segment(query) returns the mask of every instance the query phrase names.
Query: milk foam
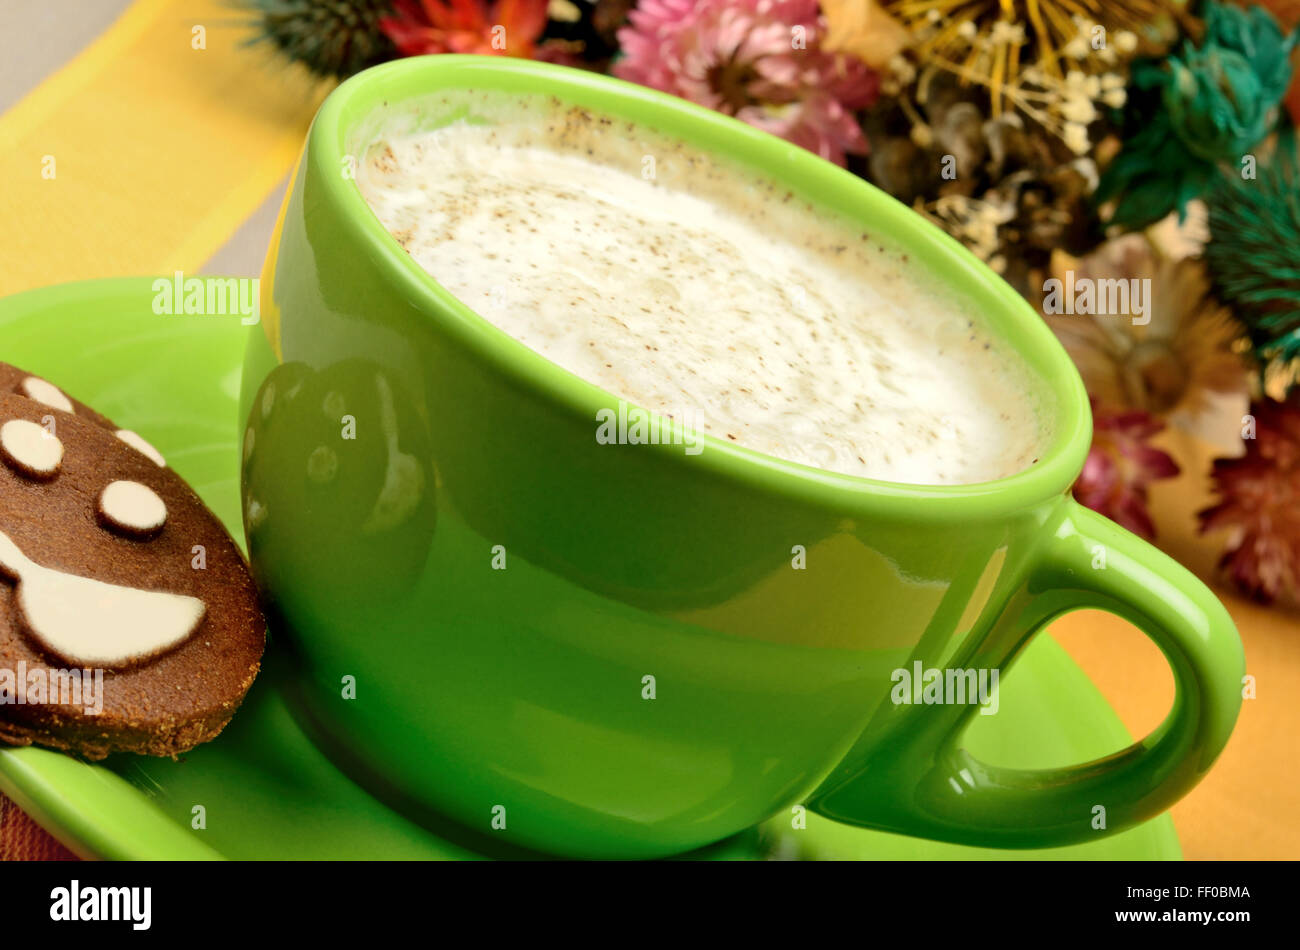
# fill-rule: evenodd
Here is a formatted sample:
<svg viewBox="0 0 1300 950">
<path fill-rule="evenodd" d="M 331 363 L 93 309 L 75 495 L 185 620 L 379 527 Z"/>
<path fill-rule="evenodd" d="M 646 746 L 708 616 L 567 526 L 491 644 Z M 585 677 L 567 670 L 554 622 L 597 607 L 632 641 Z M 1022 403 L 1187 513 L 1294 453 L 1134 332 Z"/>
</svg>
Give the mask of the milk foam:
<svg viewBox="0 0 1300 950">
<path fill-rule="evenodd" d="M 579 110 L 557 111 L 553 120 L 473 124 L 461 121 L 435 131 L 375 135 L 357 167 L 356 184 L 381 222 L 423 268 L 484 318 L 559 366 L 632 403 L 666 415 L 692 412 L 701 431 L 768 454 L 839 473 L 916 484 L 974 483 L 1010 475 L 1035 463 L 1046 440 L 1027 368 L 990 336 L 968 304 L 946 295 L 939 278 L 861 232 L 800 201 L 783 186 L 633 127 Z"/>
</svg>

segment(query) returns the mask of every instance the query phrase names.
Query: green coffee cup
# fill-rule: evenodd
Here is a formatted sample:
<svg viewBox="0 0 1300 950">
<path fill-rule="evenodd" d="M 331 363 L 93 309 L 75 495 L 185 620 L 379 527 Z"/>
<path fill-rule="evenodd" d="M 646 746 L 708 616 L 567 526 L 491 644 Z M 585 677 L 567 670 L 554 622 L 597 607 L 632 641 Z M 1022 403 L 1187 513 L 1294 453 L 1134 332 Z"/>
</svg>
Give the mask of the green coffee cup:
<svg viewBox="0 0 1300 950">
<path fill-rule="evenodd" d="M 242 484 L 250 559 L 273 616 L 273 644 L 290 659 L 300 711 L 354 778 L 417 815 L 437 813 L 506 843 L 563 855 L 646 858 L 690 850 L 800 805 L 847 823 L 956 842 L 1018 848 L 1058 846 L 1125 829 L 1168 808 L 1203 776 L 1225 744 L 1239 712 L 1243 654 L 1229 615 L 1205 586 L 1171 559 L 1070 498 L 1090 442 L 1089 406 L 1078 373 L 1036 313 L 978 260 L 915 213 L 843 170 L 741 123 L 653 91 L 577 70 L 506 58 L 439 55 L 381 65 L 342 84 L 320 109 L 285 201 L 262 279 L 262 327 L 246 354 L 242 410 L 247 421 Z M 1055 436 L 1033 468 L 993 483 L 948 488 L 886 484 L 814 470 L 702 436 L 698 455 L 674 445 L 605 445 L 595 439 L 598 415 L 618 399 L 563 371 L 477 316 L 421 269 L 372 215 L 349 174 L 377 121 L 399 114 L 428 129 L 462 115 L 463 93 L 548 97 L 646 127 L 780 177 L 803 197 L 857 221 L 979 305 L 992 329 L 1044 380 Z M 961 748 L 963 729 L 991 703 L 900 701 L 899 671 L 1006 672 L 1029 639 L 1055 616 L 1089 606 L 1125 616 L 1160 645 L 1173 669 L 1177 698 L 1165 723 L 1142 741 L 1103 760 L 1042 771 L 1007 770 L 975 760 Z"/>
</svg>

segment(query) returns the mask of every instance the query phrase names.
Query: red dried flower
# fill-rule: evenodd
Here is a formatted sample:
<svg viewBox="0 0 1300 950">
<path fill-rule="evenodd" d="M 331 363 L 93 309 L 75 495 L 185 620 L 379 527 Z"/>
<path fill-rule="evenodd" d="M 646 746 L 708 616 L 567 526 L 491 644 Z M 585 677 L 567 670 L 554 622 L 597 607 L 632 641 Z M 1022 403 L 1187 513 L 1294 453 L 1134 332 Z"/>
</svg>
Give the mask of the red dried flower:
<svg viewBox="0 0 1300 950">
<path fill-rule="evenodd" d="M 443 53 L 464 53 L 533 57 L 537 41 L 547 25 L 548 0 L 499 0 L 490 4 L 481 0 L 393 0 L 393 15 L 380 19 L 380 27 L 404 56 Z"/>
<path fill-rule="evenodd" d="M 1245 438 L 1246 453 L 1241 457 L 1216 459 L 1212 472 L 1220 502 L 1200 513 L 1202 533 L 1226 528 L 1232 533 L 1220 565 L 1229 569 L 1230 576 L 1241 589 L 1260 602 L 1270 603 L 1282 595 L 1300 595 L 1300 388 L 1296 388 L 1284 403 L 1265 398 L 1251 405 L 1255 426 L 1254 438 Z"/>
<path fill-rule="evenodd" d="M 1080 503 L 1108 517 L 1127 529 L 1149 540 L 1155 537 L 1155 528 L 1147 509 L 1149 482 L 1178 475 L 1179 468 L 1170 455 L 1147 443 L 1150 438 L 1165 428 L 1164 423 L 1145 411 L 1131 410 L 1116 412 L 1102 411 L 1093 406 L 1094 424 L 1093 443 L 1082 472 L 1073 488 L 1073 494 Z"/>
</svg>

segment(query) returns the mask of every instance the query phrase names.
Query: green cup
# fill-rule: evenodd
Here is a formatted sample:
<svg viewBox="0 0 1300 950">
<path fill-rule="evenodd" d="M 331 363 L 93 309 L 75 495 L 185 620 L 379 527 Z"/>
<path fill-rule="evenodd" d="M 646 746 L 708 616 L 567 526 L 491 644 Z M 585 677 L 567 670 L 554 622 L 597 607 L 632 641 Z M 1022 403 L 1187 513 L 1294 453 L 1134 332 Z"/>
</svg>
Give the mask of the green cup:
<svg viewBox="0 0 1300 950">
<path fill-rule="evenodd" d="M 688 851 L 799 805 L 846 823 L 960 843 L 1017 848 L 1060 846 L 1119 831 L 1164 811 L 1203 776 L 1227 741 L 1239 710 L 1243 652 L 1228 614 L 1206 587 L 1173 560 L 1070 498 L 1091 439 L 1087 398 L 1076 370 L 1036 313 L 977 259 L 915 213 L 843 170 L 743 124 L 654 91 L 580 71 L 514 59 L 441 55 L 383 64 L 342 84 L 318 112 L 285 202 L 262 280 L 262 327 L 247 351 L 242 406 L 246 424 L 242 486 L 250 561 L 272 612 L 274 644 L 289 658 L 300 713 L 355 778 L 417 816 L 441 815 L 506 843 L 568 856 L 649 857 Z M 598 415 L 618 398 L 560 369 L 480 318 L 421 269 L 369 211 L 349 173 L 377 124 L 397 116 L 423 129 L 476 114 L 465 98 L 540 95 L 668 135 L 780 178 L 805 199 L 846 216 L 979 305 L 992 329 L 1043 379 L 1055 434 L 1036 466 L 996 482 L 948 488 L 891 484 L 812 470 L 701 435 L 699 455 L 675 445 L 603 445 L 595 437 Z M 1033 635 L 1058 615 L 1091 606 L 1126 617 L 1159 644 L 1173 669 L 1177 698 L 1165 722 L 1144 740 L 1103 760 L 1033 772 L 980 763 L 961 748 L 963 729 L 993 702 L 934 701 L 901 687 L 900 671 L 937 671 L 947 684 L 976 683 L 959 671 L 1005 673 Z"/>
</svg>

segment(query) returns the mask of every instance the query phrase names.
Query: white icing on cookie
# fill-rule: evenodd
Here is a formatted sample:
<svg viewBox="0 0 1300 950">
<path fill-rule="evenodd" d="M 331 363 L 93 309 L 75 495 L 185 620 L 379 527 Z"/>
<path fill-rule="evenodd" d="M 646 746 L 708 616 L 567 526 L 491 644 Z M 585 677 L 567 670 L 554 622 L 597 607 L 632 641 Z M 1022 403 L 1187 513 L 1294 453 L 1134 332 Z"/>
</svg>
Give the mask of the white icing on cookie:
<svg viewBox="0 0 1300 950">
<path fill-rule="evenodd" d="M 54 408 L 70 413 L 74 413 L 74 408 L 71 402 L 58 388 L 46 381 L 34 376 L 28 376 L 21 384 L 22 393 L 32 399 Z"/>
<path fill-rule="evenodd" d="M 127 430 L 119 430 L 115 433 L 117 438 L 143 454 L 160 467 L 166 467 L 165 458 L 150 443 L 133 431 Z"/>
<path fill-rule="evenodd" d="M 99 513 L 109 525 L 131 534 L 150 534 L 161 528 L 165 522 L 167 513 L 165 503 L 152 489 L 138 482 L 118 480 L 110 483 L 102 492 L 99 499 Z"/>
<path fill-rule="evenodd" d="M 0 428 L 0 452 L 10 467 L 29 477 L 48 478 L 57 473 L 63 456 L 63 446 L 60 440 L 38 424 L 27 420 L 18 419 L 5 422 Z"/>
<path fill-rule="evenodd" d="M 186 595 L 124 587 L 43 567 L 27 558 L 8 535 L 0 531 L 0 571 L 16 581 L 14 599 L 26 630 L 38 643 L 61 658 L 78 665 L 112 667 L 161 652 L 183 641 L 197 629 L 205 614 L 204 602 Z"/>
</svg>

